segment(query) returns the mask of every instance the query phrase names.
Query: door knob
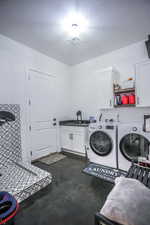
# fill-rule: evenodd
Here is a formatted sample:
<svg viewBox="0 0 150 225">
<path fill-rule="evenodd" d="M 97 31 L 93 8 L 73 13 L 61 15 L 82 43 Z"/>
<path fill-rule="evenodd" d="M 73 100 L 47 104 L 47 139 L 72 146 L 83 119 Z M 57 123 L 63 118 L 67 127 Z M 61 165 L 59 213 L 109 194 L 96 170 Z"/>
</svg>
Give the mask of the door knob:
<svg viewBox="0 0 150 225">
<path fill-rule="evenodd" d="M 56 126 L 56 123 L 53 123 L 53 126 Z"/>
</svg>

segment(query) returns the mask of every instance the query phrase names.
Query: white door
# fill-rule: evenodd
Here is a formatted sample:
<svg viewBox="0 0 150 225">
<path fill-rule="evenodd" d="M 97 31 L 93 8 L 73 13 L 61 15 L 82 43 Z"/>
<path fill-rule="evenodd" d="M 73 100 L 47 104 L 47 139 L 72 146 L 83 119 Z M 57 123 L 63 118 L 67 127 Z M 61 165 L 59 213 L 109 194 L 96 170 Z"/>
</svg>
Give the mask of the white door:
<svg viewBox="0 0 150 225">
<path fill-rule="evenodd" d="M 56 130 L 55 105 L 54 87 L 55 85 L 55 77 L 49 76 L 45 74 L 38 72 L 33 71 L 29 71 L 29 98 L 30 123 L 29 130 L 30 128 L 30 138 L 31 160 L 34 160 L 47 155 L 49 154 L 57 151 L 57 142 L 56 137 L 57 133 Z"/>
<path fill-rule="evenodd" d="M 136 105 L 139 107 L 145 107 L 150 106 L 150 62 L 148 59 L 148 61 L 141 63 L 137 64 L 136 67 L 136 94 L 137 98 L 136 101 Z"/>
</svg>

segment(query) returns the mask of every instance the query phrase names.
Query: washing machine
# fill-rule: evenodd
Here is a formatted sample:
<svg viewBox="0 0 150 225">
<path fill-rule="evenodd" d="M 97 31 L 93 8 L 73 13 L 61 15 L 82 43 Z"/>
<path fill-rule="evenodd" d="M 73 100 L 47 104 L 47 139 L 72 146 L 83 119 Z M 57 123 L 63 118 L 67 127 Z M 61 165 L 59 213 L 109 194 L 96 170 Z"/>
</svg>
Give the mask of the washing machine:
<svg viewBox="0 0 150 225">
<path fill-rule="evenodd" d="M 119 169 L 126 171 L 129 169 L 133 160 L 137 160 L 142 157 L 146 158 L 149 156 L 150 138 L 150 133 L 144 132 L 142 123 L 129 123 L 131 124 L 126 123 L 122 124 L 120 123 L 118 126 L 118 165 Z"/>
<path fill-rule="evenodd" d="M 89 126 L 89 144 L 87 154 L 87 156 L 90 162 L 114 168 L 117 168 L 116 151 L 116 125 L 112 123 L 107 123 L 109 122 L 105 123 L 100 123 L 92 124 L 92 122 Z"/>
</svg>

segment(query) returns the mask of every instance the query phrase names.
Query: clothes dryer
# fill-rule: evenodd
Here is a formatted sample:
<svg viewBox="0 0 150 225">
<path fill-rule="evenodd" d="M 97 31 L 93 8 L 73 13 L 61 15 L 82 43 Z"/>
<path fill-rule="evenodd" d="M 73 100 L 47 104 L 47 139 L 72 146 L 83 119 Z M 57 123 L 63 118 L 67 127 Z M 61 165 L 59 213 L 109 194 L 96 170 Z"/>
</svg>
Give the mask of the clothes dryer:
<svg viewBox="0 0 150 225">
<path fill-rule="evenodd" d="M 138 160 L 139 157 L 142 157 L 147 158 L 149 155 L 150 137 L 150 133 L 147 133 L 143 131 L 143 127 L 142 123 L 127 123 L 125 124 L 119 124 L 118 127 L 118 165 L 119 169 L 126 171 L 129 169 L 133 160 Z"/>
</svg>

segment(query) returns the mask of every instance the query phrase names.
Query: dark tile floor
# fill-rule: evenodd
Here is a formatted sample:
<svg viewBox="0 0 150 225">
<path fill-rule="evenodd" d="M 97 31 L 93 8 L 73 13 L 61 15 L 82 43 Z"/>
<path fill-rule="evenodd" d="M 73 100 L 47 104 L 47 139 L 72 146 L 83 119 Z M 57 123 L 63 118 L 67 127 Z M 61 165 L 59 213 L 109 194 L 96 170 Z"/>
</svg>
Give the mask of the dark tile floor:
<svg viewBox="0 0 150 225">
<path fill-rule="evenodd" d="M 66 158 L 56 163 L 49 166 L 38 162 L 34 164 L 41 168 L 51 172 L 53 176 L 53 181 L 51 185 L 36 194 L 21 204 L 21 208 L 20 211 L 16 217 L 16 225 L 76 225 L 94 225 L 94 213 L 98 211 L 102 206 L 108 194 L 112 188 L 112 185 L 99 179 L 83 174 L 82 171 L 86 164 L 83 160 L 78 159 L 74 159 L 70 157 L 66 157 Z"/>
</svg>

